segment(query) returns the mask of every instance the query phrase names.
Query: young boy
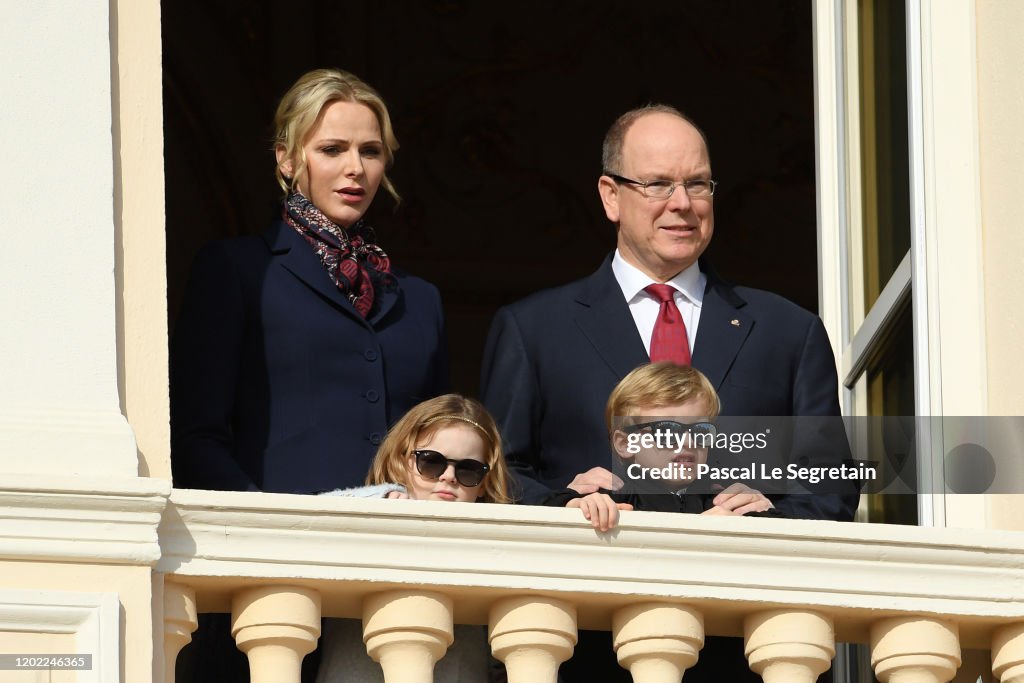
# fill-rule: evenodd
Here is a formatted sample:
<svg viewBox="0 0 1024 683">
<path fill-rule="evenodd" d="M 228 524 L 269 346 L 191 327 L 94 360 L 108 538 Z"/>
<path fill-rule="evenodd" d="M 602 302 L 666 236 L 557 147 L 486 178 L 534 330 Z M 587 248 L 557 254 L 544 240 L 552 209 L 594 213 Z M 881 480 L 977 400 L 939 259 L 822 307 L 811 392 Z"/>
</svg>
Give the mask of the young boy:
<svg viewBox="0 0 1024 683">
<path fill-rule="evenodd" d="M 759 491 L 737 482 L 724 488 L 720 483 L 698 480 L 698 468 L 707 462 L 708 452 L 717 434 L 713 421 L 720 411 L 720 401 L 714 388 L 704 375 L 694 368 L 667 362 L 659 362 L 638 367 L 621 380 L 610 395 L 606 406 L 605 419 L 616 460 L 611 469 L 623 482 L 622 489 L 581 496 L 570 489 L 553 493 L 546 502 L 551 505 L 582 508 L 584 515 L 603 531 L 615 525 L 618 516 L 616 508 L 715 515 L 735 515 L 776 516 L 772 502 Z"/>
<path fill-rule="evenodd" d="M 717 482 L 697 479 L 697 467 L 707 462 L 709 446 L 717 433 L 713 423 L 720 410 L 720 401 L 713 386 L 702 373 L 690 367 L 661 362 L 638 367 L 621 380 L 609 397 L 605 411 L 606 424 L 617 462 L 610 469 L 624 481 L 621 491 L 601 492 L 582 497 L 570 489 L 552 494 L 551 503 L 565 505 L 567 500 L 593 515 L 609 512 L 609 504 L 629 506 L 637 510 L 723 515 L 777 516 L 770 500 L 758 491 L 738 483 L 723 488 Z M 696 666 L 686 672 L 686 682 L 725 681 L 744 683 L 761 680 L 746 665 L 742 639 L 707 637 Z M 628 681 L 630 676 L 614 664 L 609 633 L 581 631 L 573 659 L 563 665 L 561 672 L 564 680 Z"/>
<path fill-rule="evenodd" d="M 757 490 L 738 483 L 723 487 L 718 483 L 698 480 L 698 468 L 707 462 L 709 447 L 713 445 L 717 433 L 713 421 L 720 411 L 720 401 L 714 388 L 704 375 L 692 367 L 662 362 L 638 367 L 621 380 L 609 397 L 605 411 L 606 424 L 617 459 L 613 470 L 625 482 L 621 492 L 612 494 L 617 503 L 629 503 L 637 510 L 679 512 L 718 515 L 740 515 L 765 512 L 773 508 L 771 501 Z"/>
</svg>

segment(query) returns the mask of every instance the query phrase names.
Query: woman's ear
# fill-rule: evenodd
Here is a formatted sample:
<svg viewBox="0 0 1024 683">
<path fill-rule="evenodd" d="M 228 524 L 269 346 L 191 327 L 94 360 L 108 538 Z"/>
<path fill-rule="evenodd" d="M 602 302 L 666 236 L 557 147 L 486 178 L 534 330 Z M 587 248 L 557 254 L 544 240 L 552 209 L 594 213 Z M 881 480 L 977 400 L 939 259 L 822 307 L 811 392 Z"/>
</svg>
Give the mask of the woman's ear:
<svg viewBox="0 0 1024 683">
<path fill-rule="evenodd" d="M 294 170 L 292 161 L 290 158 L 286 158 L 286 147 L 282 144 L 279 143 L 275 145 L 275 154 L 277 161 L 278 167 L 285 178 L 292 179 Z"/>
<path fill-rule="evenodd" d="M 620 459 L 626 461 L 633 460 L 635 453 L 630 453 L 629 435 L 620 430 L 616 430 L 613 434 L 612 440 L 613 448 Z"/>
</svg>

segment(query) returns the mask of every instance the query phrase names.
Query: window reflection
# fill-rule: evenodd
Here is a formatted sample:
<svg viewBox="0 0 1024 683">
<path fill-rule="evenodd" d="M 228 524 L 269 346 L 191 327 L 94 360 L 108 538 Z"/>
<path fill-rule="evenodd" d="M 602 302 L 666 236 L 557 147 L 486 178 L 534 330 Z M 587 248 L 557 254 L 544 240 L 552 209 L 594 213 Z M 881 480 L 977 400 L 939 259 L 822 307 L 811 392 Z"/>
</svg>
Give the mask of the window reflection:
<svg viewBox="0 0 1024 683">
<path fill-rule="evenodd" d="M 869 310 L 910 247 L 907 60 L 906 55 L 906 11 L 904 2 L 881 0 L 858 0 L 858 18 L 861 154 L 865 301 L 864 311 Z"/>
</svg>

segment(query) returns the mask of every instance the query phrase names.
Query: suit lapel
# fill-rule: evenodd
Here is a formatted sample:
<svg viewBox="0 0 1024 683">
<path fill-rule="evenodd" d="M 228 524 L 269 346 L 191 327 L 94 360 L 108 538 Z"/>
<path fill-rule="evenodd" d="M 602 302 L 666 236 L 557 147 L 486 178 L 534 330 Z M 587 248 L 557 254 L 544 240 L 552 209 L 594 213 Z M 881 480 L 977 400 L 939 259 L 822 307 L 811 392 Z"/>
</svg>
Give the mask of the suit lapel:
<svg viewBox="0 0 1024 683">
<path fill-rule="evenodd" d="M 386 317 L 386 316 L 394 307 L 401 297 L 401 290 L 395 277 L 391 286 L 380 288 L 375 288 L 375 301 L 368 320 L 371 326 L 375 326 Z"/>
<path fill-rule="evenodd" d="M 611 268 L 610 256 L 595 273 L 584 282 L 576 299 L 579 306 L 576 316 L 576 323 L 603 359 L 617 376 L 621 378 L 638 366 L 647 363 L 649 359 L 627 304 Z"/>
<path fill-rule="evenodd" d="M 364 324 L 368 324 L 333 282 L 315 253 L 301 236 L 282 221 L 278 221 L 264 233 L 264 238 L 270 250 L 275 256 L 274 262 L 289 272 L 310 288 L 331 302 L 344 313 Z"/>
<path fill-rule="evenodd" d="M 746 303 L 729 285 L 720 279 L 706 264 L 702 264 L 708 279 L 700 316 L 693 357 L 693 366 L 707 376 L 716 389 L 720 389 L 724 379 L 754 325 L 754 320 L 743 310 Z"/>
</svg>

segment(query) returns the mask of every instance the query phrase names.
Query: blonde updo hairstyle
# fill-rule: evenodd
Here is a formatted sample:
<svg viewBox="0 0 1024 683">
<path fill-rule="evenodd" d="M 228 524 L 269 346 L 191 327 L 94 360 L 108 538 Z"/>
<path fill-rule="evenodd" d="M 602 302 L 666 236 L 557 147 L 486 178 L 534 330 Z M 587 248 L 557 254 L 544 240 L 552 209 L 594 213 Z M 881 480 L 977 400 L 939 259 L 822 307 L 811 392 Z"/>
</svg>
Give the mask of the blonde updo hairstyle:
<svg viewBox="0 0 1024 683">
<path fill-rule="evenodd" d="M 283 96 L 278 106 L 274 120 L 275 131 L 274 149 L 284 151 L 282 160 L 291 160 L 293 172 L 290 177 L 285 176 L 279 162 L 275 170 L 277 181 L 287 195 L 291 193 L 306 171 L 307 163 L 304 147 L 308 137 L 318 123 L 325 108 L 333 102 L 342 101 L 361 104 L 369 108 L 375 115 L 381 132 L 386 167 L 390 167 L 399 144 L 394 134 L 390 117 L 383 99 L 373 88 L 351 73 L 338 69 L 317 69 L 304 74 Z M 382 184 L 386 191 L 398 202 L 401 198 L 385 173 Z"/>
<path fill-rule="evenodd" d="M 366 481 L 368 485 L 396 483 L 409 487 L 409 456 L 418 446 L 428 440 L 442 427 L 465 426 L 471 428 L 483 439 L 486 449 L 485 463 L 490 467 L 483 481 L 479 502 L 500 503 L 512 503 L 508 492 L 509 476 L 502 449 L 500 434 L 492 417 L 478 401 L 456 394 L 447 394 L 418 403 L 392 427 L 378 449 Z"/>
</svg>

